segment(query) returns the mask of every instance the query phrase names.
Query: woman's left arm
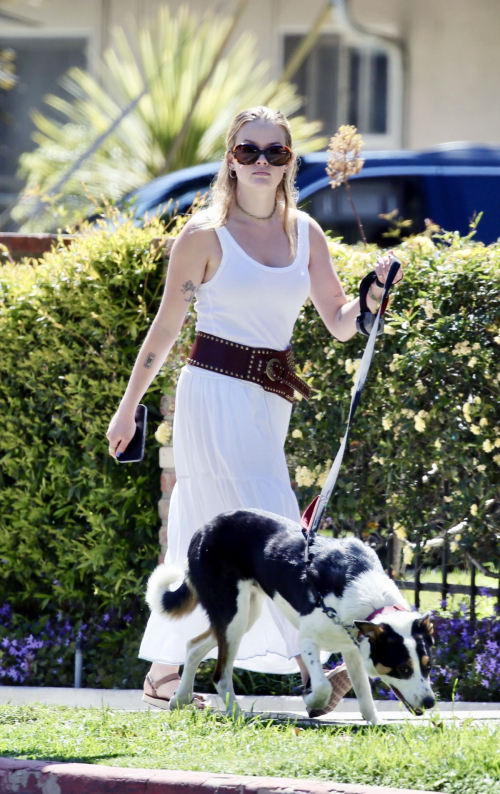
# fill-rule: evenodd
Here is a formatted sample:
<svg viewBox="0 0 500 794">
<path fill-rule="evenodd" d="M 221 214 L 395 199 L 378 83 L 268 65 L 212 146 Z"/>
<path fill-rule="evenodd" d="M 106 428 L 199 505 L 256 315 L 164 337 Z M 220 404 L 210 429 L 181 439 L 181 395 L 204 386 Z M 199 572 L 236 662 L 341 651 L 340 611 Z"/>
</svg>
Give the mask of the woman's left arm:
<svg viewBox="0 0 500 794">
<path fill-rule="evenodd" d="M 348 301 L 332 262 L 323 230 L 314 219 L 309 218 L 310 226 L 310 256 L 309 269 L 311 280 L 310 298 L 330 333 L 340 341 L 346 341 L 356 334 L 356 318 L 360 312 L 360 302 L 358 297 L 352 301 Z M 379 282 L 384 283 L 392 261 L 391 251 L 383 257 L 379 256 L 375 268 Z M 368 296 L 367 301 L 369 309 L 375 312 L 383 291 L 373 283 L 370 289 L 377 301 Z M 402 272 L 399 268 L 395 281 L 402 279 Z"/>
</svg>

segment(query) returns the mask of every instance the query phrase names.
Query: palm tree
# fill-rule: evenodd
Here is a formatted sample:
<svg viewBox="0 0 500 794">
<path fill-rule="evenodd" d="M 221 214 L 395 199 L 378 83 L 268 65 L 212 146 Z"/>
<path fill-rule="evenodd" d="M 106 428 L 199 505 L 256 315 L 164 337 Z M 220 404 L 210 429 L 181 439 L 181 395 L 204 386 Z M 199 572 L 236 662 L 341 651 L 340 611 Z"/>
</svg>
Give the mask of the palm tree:
<svg viewBox="0 0 500 794">
<path fill-rule="evenodd" d="M 26 190 L 11 214 L 19 223 L 25 222 L 33 206 L 33 196 L 44 194 L 57 184 L 96 139 L 103 138 L 94 152 L 81 163 L 63 186 L 52 210 L 59 212 L 62 221 L 88 212 L 93 200 L 116 199 L 156 177 L 177 169 L 220 158 L 223 153 L 223 136 L 233 116 L 242 109 L 257 104 L 276 106 L 287 116 L 301 108 L 302 101 L 291 84 L 269 79 L 269 64 L 258 60 L 255 37 L 245 32 L 229 49 L 225 44 L 234 27 L 232 19 L 208 12 L 202 19 L 184 6 L 174 15 L 163 5 L 154 22 L 138 31 L 115 29 L 111 46 L 105 53 L 99 79 L 79 68 L 72 68 L 61 82 L 72 98 L 68 100 L 49 94 L 45 101 L 65 118 L 62 123 L 39 112 L 33 114 L 36 131 L 34 135 L 38 148 L 20 157 L 20 175 L 26 179 Z M 304 116 L 296 115 L 290 120 L 297 152 L 303 153 L 325 147 L 327 140 L 319 135 L 321 122 L 308 122 Z M 44 218 L 25 224 L 24 228 L 45 228 L 53 222 L 48 211 Z M 141 93 L 141 99 L 106 138 L 106 132 Z"/>
</svg>

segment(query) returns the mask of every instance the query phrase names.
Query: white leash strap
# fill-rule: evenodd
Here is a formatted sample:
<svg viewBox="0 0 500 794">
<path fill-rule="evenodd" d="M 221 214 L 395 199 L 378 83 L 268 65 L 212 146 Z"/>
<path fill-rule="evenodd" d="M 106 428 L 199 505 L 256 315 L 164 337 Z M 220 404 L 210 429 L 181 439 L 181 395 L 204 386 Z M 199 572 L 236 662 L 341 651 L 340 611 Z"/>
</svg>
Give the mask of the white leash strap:
<svg viewBox="0 0 500 794">
<path fill-rule="evenodd" d="M 399 260 L 393 260 L 384 286 L 384 290 L 381 300 L 360 364 L 351 401 L 346 430 L 340 446 L 327 478 L 320 494 L 316 499 L 316 504 L 309 524 L 305 527 L 303 518 L 303 530 L 306 536 L 305 561 L 309 560 L 309 543 L 316 533 L 336 483 L 345 452 L 350 426 L 361 397 L 373 356 L 377 334 L 383 306 L 387 298 L 400 264 Z"/>
</svg>

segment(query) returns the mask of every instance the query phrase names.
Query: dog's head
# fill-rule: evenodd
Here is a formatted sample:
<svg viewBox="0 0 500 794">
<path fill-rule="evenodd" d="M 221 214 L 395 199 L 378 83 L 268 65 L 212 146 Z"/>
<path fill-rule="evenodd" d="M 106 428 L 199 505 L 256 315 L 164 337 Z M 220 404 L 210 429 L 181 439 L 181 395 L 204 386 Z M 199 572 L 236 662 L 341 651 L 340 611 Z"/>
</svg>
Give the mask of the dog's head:
<svg viewBox="0 0 500 794">
<path fill-rule="evenodd" d="M 381 615 L 378 621 L 353 621 L 361 634 L 360 651 L 368 674 L 373 677 L 378 677 L 389 686 L 406 707 L 418 714 L 422 714 L 424 709 L 432 708 L 436 701 L 429 680 L 432 661 L 431 649 L 433 644 L 433 628 L 429 612 L 421 616 L 416 612 L 399 612 Z"/>
</svg>

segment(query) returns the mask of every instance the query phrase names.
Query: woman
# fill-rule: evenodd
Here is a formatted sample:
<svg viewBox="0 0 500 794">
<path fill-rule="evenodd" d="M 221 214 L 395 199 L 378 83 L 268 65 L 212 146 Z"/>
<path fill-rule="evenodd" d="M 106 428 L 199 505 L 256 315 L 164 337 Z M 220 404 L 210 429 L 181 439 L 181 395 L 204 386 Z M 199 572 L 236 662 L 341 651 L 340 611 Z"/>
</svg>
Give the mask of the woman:
<svg viewBox="0 0 500 794">
<path fill-rule="evenodd" d="M 177 338 L 194 294 L 198 338 L 178 382 L 173 440 L 177 482 L 172 495 L 169 514 L 167 562 L 182 567 L 193 532 L 220 512 L 241 508 L 261 508 L 300 521 L 299 507 L 291 487 L 283 448 L 290 418 L 293 388 L 303 388 L 284 358 L 300 308 L 309 295 L 329 331 L 342 342 L 356 334 L 355 320 L 360 310 L 358 299 L 348 302 L 332 264 L 323 230 L 310 216 L 296 209 L 294 187 L 297 164 L 288 121 L 279 111 L 257 106 L 238 114 L 227 131 L 225 156 L 213 188 L 210 208 L 198 212 L 188 221 L 172 247 L 163 299 L 134 366 L 128 387 L 108 430 L 109 452 L 114 457 L 126 448 L 135 433 L 134 409 L 160 369 Z M 193 614 L 175 621 L 152 614 L 141 645 L 140 656 L 153 663 L 144 685 L 144 701 L 165 708 L 179 683 L 178 666 L 183 663 L 186 641 L 204 631 L 208 624 L 199 606 Z M 261 672 L 290 673 L 300 668 L 304 684 L 309 676 L 299 654 L 295 630 L 269 599 L 259 619 L 242 640 L 236 665 Z M 343 665 L 332 675 L 332 697 L 326 710 L 332 710 L 351 685 Z M 384 282 L 391 260 L 390 256 L 378 259 L 376 269 L 379 281 Z M 383 291 L 374 284 L 367 301 L 373 311 Z M 287 378 L 294 386 L 282 387 Z"/>
</svg>

